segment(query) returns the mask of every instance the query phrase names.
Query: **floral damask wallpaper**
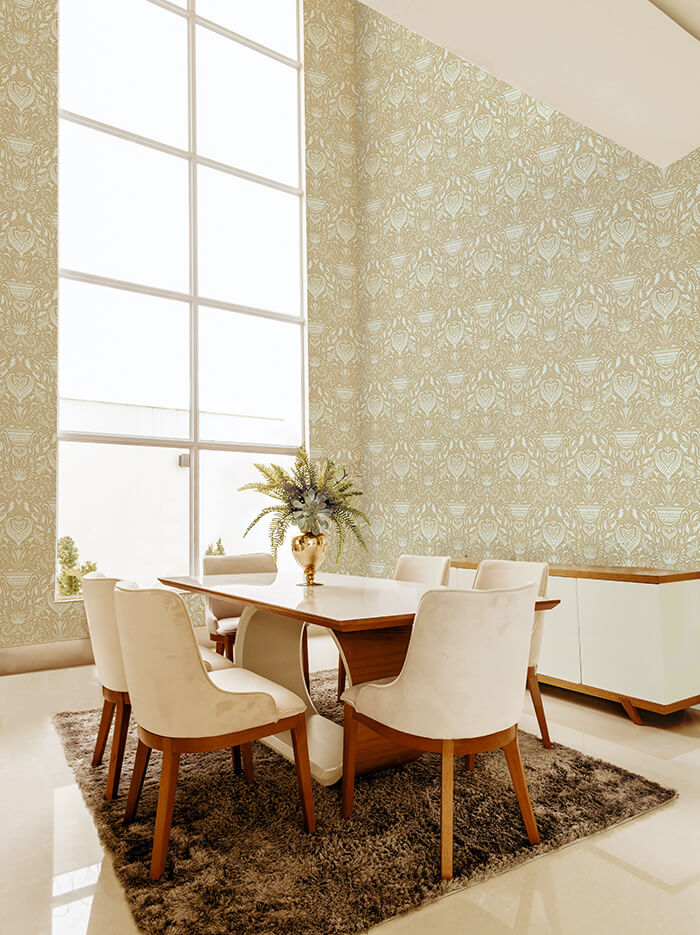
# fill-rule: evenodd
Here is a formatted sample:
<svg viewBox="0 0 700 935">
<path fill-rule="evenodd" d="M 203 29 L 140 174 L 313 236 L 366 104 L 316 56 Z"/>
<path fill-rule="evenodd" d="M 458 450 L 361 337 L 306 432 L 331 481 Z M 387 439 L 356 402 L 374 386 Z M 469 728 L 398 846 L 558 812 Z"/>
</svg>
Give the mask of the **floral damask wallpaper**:
<svg viewBox="0 0 700 935">
<path fill-rule="evenodd" d="M 306 0 L 305 21 L 310 423 L 312 450 L 332 453 L 361 474 L 373 523 L 369 557 L 351 550 L 343 569 L 387 574 L 400 550 L 548 558 L 552 560 L 688 566 L 698 561 L 698 336 L 700 151 L 663 172 L 352 0 Z M 0 0 L 0 647 L 85 636 L 82 606 L 53 602 L 56 444 L 56 0 Z"/>
<path fill-rule="evenodd" d="M 56 329 L 57 259 L 56 226 L 57 204 L 57 115 L 56 6 L 54 0 L 1 0 L 0 15 L 0 477 L 0 646 L 71 638 L 86 633 L 81 605 L 53 602 L 56 495 L 57 334 Z"/>
<path fill-rule="evenodd" d="M 361 432 L 362 341 L 358 289 L 358 193 L 355 64 L 355 0 L 307 0 L 304 6 L 305 105 L 306 111 L 307 292 L 309 327 L 309 407 L 311 453 L 331 455 L 360 475 L 364 450 Z M 343 561 L 343 570 L 359 572 L 365 569 L 366 556 L 350 542 Z"/>
<path fill-rule="evenodd" d="M 400 551 L 549 559 L 548 561 L 689 567 L 698 559 L 698 322 L 700 150 L 663 171 L 358 3 L 355 12 L 355 104 L 360 337 L 354 352 L 359 361 L 363 478 L 373 523 L 369 567 L 376 575 L 389 573 Z M 335 308 L 311 301 L 312 327 L 323 329 L 323 347 L 310 349 L 316 370 L 336 375 L 347 335 L 334 327 Z M 346 126 L 346 115 L 327 111 L 308 145 L 309 157 Z M 326 409 L 323 423 L 312 414 L 312 437 L 332 446 L 335 410 Z M 308 175 L 310 193 L 314 182 L 313 162 Z M 310 270 L 316 245 L 309 240 Z"/>
</svg>

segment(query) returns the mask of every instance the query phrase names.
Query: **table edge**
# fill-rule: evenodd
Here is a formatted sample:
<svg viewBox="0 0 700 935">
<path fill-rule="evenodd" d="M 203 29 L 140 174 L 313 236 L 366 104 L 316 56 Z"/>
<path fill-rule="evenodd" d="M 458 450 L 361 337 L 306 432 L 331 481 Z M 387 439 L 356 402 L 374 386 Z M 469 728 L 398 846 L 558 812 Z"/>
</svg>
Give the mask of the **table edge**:
<svg viewBox="0 0 700 935">
<path fill-rule="evenodd" d="M 339 632 L 380 629 L 413 625 L 415 614 L 403 614 L 369 618 L 338 620 L 296 609 L 285 609 L 284 616 L 310 623 L 314 623 Z M 265 602 L 233 596 L 229 594 L 215 591 L 210 588 L 205 589 L 196 585 L 185 584 L 173 578 L 158 577 L 158 581 L 169 587 L 175 587 L 181 590 L 247 605 L 273 613 L 280 613 L 279 606 Z M 552 609 L 561 603 L 560 599 L 552 598 L 546 598 L 535 601 L 535 613 Z"/>
</svg>

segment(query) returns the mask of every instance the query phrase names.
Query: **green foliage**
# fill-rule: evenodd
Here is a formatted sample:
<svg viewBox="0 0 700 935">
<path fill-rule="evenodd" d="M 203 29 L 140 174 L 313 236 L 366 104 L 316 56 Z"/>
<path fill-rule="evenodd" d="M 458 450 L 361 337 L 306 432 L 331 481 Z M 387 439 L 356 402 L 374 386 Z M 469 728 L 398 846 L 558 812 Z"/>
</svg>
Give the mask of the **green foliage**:
<svg viewBox="0 0 700 935">
<path fill-rule="evenodd" d="M 304 533 L 303 524 L 310 520 L 320 521 L 320 530 L 328 523 L 334 526 L 338 535 L 336 561 L 340 558 L 350 531 L 362 548 L 366 548 L 359 523 L 369 523 L 368 517 L 352 503 L 363 494 L 355 486 L 346 469 L 327 459 L 320 464 L 314 463 L 302 445 L 290 472 L 275 464 L 268 465 L 254 464 L 264 479 L 242 486 L 240 490 L 252 490 L 266 495 L 279 502 L 262 509 L 245 531 L 244 536 L 264 517 L 271 516 L 269 535 L 271 550 L 275 558 L 290 526 L 296 524 Z"/>
<path fill-rule="evenodd" d="M 208 545 L 205 552 L 205 556 L 221 556 L 226 554 L 224 546 L 223 546 L 221 537 L 219 537 L 215 545 L 211 544 Z"/>
<path fill-rule="evenodd" d="M 58 593 L 64 596 L 72 596 L 80 594 L 82 589 L 81 580 L 84 575 L 97 570 L 96 562 L 88 561 L 79 566 L 79 551 L 72 537 L 64 536 L 57 542 L 57 556 L 60 570 L 57 576 Z"/>
</svg>

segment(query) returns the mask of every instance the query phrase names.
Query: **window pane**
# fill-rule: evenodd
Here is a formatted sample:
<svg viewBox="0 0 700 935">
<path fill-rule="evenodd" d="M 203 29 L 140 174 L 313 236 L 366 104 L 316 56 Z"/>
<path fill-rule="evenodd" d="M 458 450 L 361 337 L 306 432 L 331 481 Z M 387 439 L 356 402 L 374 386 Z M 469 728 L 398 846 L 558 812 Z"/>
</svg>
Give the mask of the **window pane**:
<svg viewBox="0 0 700 935">
<path fill-rule="evenodd" d="M 181 291 L 188 291 L 188 185 L 186 160 L 164 154 L 152 149 L 65 121 L 60 121 L 59 251 L 60 266 L 114 278 Z"/>
<path fill-rule="evenodd" d="M 219 441 L 295 445 L 302 441 L 301 415 L 301 326 L 215 309 L 199 308 L 200 434 L 202 438 Z"/>
<path fill-rule="evenodd" d="M 200 168 L 198 177 L 199 235 L 199 288 L 202 295 L 242 305 L 276 311 L 296 316 L 300 315 L 299 197 L 295 196 L 212 169 Z"/>
<path fill-rule="evenodd" d="M 185 303 L 61 279 L 59 302 L 59 429 L 64 430 L 169 437 L 187 437 L 189 432 L 189 309 Z"/>
<path fill-rule="evenodd" d="M 209 544 L 214 545 L 220 537 L 226 554 L 235 554 L 270 551 L 268 535 L 269 519 L 263 518 L 244 539 L 243 532 L 261 509 L 273 503 L 270 499 L 253 491 L 238 492 L 240 487 L 260 477 L 253 463 L 276 463 L 288 469 L 295 460 L 289 456 L 200 451 L 200 541 L 203 555 Z M 298 532 L 295 528 L 288 536 L 278 554 L 278 568 L 290 570 L 298 567 L 292 556 L 289 541 Z"/>
<path fill-rule="evenodd" d="M 215 22 L 236 33 L 292 58 L 297 59 L 297 0 L 254 0 L 254 2 L 242 2 L 235 0 L 196 0 L 196 11 L 198 15 Z"/>
<path fill-rule="evenodd" d="M 134 579 L 139 583 L 150 583 L 160 575 L 188 575 L 189 557 L 189 469 L 178 465 L 180 450 L 106 444 L 61 442 L 59 446 L 58 491 L 58 537 L 71 536 L 78 547 L 81 561 L 91 560 L 97 563 L 98 569 L 111 576 Z"/>
<path fill-rule="evenodd" d="M 298 182 L 297 70 L 203 28 L 197 31 L 197 146 L 201 154 L 244 170 L 296 186 Z"/>
<path fill-rule="evenodd" d="M 144 0 L 122 0 L 117 4 L 94 0 L 59 0 L 60 23 L 59 86 L 61 108 L 176 146 L 187 148 L 187 26 L 185 18 L 168 12 Z"/>
</svg>

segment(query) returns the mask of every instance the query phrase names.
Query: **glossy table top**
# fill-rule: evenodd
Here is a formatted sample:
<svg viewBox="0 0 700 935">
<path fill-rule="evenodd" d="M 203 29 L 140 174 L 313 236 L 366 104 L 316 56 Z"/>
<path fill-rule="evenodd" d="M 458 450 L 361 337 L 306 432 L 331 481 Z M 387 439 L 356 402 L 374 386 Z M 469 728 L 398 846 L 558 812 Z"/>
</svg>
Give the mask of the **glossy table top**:
<svg viewBox="0 0 700 935">
<path fill-rule="evenodd" d="M 316 587 L 299 586 L 300 573 L 280 572 L 275 574 L 226 575 L 208 575 L 159 578 L 160 582 L 170 587 L 223 599 L 228 598 L 242 604 L 268 610 L 340 631 L 378 628 L 409 625 L 413 622 L 420 598 L 428 588 L 424 585 L 387 579 L 335 574 L 317 574 L 317 580 L 323 585 Z M 535 610 L 545 610 L 557 606 L 559 600 L 537 600 Z"/>
</svg>

